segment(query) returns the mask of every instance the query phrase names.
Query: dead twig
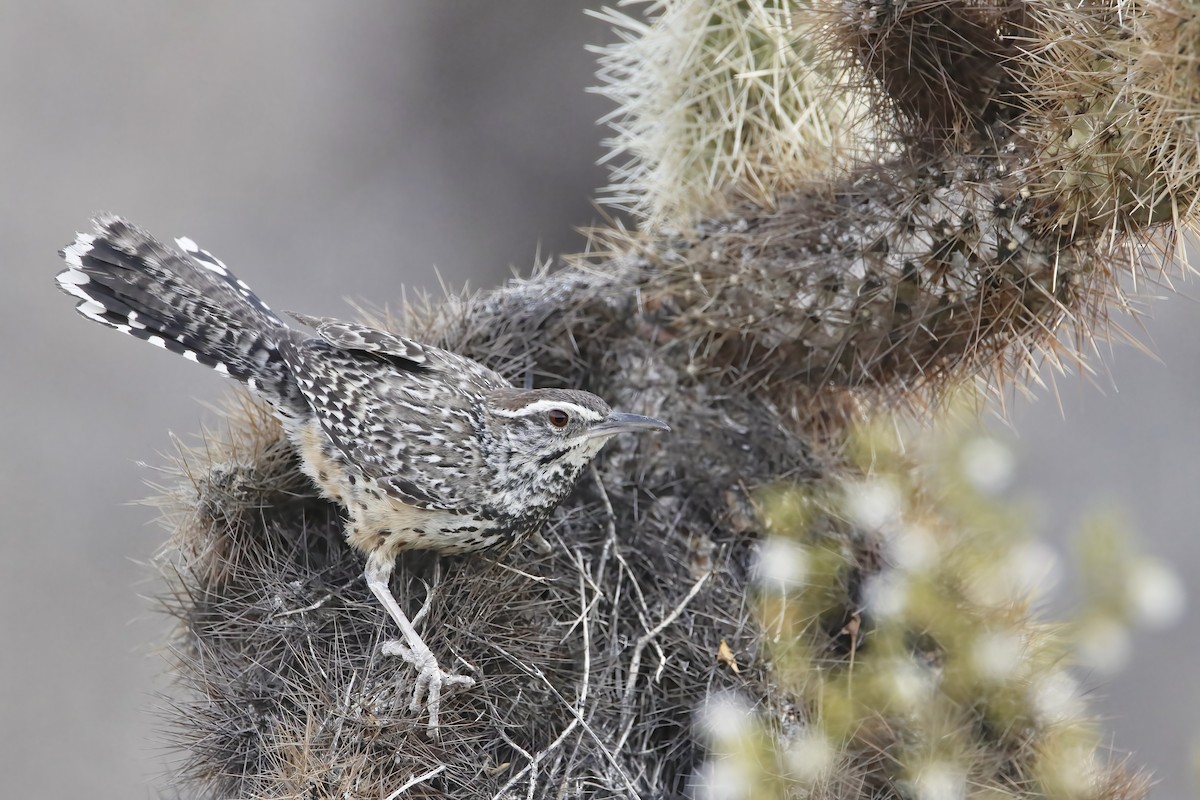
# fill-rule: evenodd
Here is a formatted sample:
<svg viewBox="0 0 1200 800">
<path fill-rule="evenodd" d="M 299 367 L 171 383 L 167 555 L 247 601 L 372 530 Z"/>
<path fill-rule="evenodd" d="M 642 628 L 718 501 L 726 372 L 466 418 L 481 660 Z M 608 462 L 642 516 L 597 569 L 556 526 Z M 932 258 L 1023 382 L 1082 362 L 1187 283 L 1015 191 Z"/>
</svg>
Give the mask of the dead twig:
<svg viewBox="0 0 1200 800">
<path fill-rule="evenodd" d="M 414 777 L 396 790 L 387 796 L 384 800 L 395 800 L 400 797 L 403 793 L 420 784 L 435 777 L 446 769 L 446 765 L 443 764 L 419 776 Z"/>
<path fill-rule="evenodd" d="M 630 659 L 630 666 L 622 701 L 623 731 L 616 747 L 620 751 L 624 746 L 631 732 L 633 724 L 632 713 L 632 697 L 639 673 L 642 654 L 646 646 L 679 617 L 691 601 L 697 595 L 712 573 L 708 572 L 700 577 L 681 601 L 655 626 L 638 639 Z"/>
</svg>

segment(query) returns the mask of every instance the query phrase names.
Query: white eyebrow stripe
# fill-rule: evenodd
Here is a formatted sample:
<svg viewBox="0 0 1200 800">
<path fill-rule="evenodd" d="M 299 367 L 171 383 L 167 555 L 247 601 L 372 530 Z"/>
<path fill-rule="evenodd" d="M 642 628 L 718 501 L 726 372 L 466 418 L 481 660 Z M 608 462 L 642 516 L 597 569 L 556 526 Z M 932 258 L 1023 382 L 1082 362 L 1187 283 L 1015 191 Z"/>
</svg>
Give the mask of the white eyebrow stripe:
<svg viewBox="0 0 1200 800">
<path fill-rule="evenodd" d="M 589 408 L 567 401 L 547 399 L 542 399 L 516 410 L 497 408 L 493 409 L 496 414 L 510 418 L 515 418 L 528 416 L 546 412 L 555 409 L 559 409 L 578 416 L 587 421 L 596 422 L 603 420 L 604 416 Z"/>
</svg>

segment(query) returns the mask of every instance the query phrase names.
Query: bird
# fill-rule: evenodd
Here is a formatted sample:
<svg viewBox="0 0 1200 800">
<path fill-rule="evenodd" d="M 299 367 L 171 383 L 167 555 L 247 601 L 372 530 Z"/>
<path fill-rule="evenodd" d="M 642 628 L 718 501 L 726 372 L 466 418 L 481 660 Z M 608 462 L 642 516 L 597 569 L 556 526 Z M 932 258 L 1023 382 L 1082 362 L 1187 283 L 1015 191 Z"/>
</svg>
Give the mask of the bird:
<svg viewBox="0 0 1200 800">
<path fill-rule="evenodd" d="M 443 670 L 389 589 L 397 554 L 417 549 L 452 555 L 503 549 L 535 536 L 606 443 L 617 434 L 671 430 L 666 423 L 651 417 L 614 411 L 597 395 L 568 388 L 518 388 L 496 372 L 470 358 L 390 332 L 347 321 L 288 313 L 315 335 L 288 324 L 219 260 L 184 236 L 172 248 L 118 215 L 96 215 L 92 233 L 80 233 L 59 254 L 67 266 L 55 277 L 60 288 L 78 300 L 76 311 L 88 320 L 146 341 L 241 382 L 270 406 L 299 457 L 301 467 L 323 496 L 345 508 L 347 542 L 364 556 L 366 586 L 398 626 L 403 638 L 382 643 L 383 654 L 403 657 L 417 671 L 410 709 L 428 712 L 428 734 L 436 735 L 443 688 L 474 686 L 474 678 Z"/>
</svg>

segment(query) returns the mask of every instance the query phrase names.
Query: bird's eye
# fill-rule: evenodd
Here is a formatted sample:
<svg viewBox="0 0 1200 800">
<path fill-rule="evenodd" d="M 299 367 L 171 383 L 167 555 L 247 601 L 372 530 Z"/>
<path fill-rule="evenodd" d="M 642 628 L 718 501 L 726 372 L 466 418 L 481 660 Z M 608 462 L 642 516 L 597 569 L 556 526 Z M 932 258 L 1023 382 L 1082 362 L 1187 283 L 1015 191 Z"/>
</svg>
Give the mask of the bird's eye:
<svg viewBox="0 0 1200 800">
<path fill-rule="evenodd" d="M 553 409 L 548 412 L 548 419 L 551 425 L 557 428 L 563 428 L 569 423 L 569 415 L 564 411 L 560 409 Z"/>
</svg>

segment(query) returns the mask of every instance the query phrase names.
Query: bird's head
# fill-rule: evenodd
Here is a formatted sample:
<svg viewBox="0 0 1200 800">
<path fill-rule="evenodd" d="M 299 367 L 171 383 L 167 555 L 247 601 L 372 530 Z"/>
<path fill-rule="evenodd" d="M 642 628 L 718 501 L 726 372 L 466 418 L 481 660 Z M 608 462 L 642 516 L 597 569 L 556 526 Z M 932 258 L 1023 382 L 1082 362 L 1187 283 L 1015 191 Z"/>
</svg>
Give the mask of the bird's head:
<svg viewBox="0 0 1200 800">
<path fill-rule="evenodd" d="M 604 400 L 588 392 L 558 389 L 541 389 L 529 390 L 503 389 L 492 393 L 488 398 L 493 434 L 505 452 L 507 479 L 514 482 L 542 487 L 543 491 L 556 495 L 554 503 L 573 486 L 583 468 L 591 461 L 610 438 L 624 432 L 668 431 L 670 426 L 654 418 L 613 411 Z M 536 503 L 541 498 L 529 498 Z"/>
</svg>

